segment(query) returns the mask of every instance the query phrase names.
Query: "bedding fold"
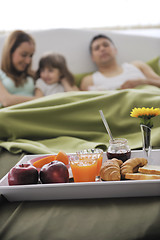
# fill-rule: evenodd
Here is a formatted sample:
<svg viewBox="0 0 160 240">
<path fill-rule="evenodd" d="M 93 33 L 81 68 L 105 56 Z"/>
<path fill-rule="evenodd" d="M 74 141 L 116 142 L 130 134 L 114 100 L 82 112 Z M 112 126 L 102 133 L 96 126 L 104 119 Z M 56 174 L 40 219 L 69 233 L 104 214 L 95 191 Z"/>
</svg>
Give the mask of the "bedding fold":
<svg viewBox="0 0 160 240">
<path fill-rule="evenodd" d="M 134 89 L 95 92 L 73 92 L 61 93 L 45 97 L 24 103 L 1 109 L 0 112 L 0 147 L 8 150 L 9 152 L 16 153 L 23 151 L 34 154 L 49 153 L 57 152 L 61 149 L 67 152 L 74 152 L 81 149 L 99 147 L 106 151 L 108 145 L 109 137 L 104 127 L 99 111 L 101 109 L 105 116 L 112 131 L 113 137 L 123 137 L 128 139 L 129 144 L 132 149 L 142 148 L 142 142 L 139 121 L 140 120 L 129 116 L 133 107 L 160 107 L 160 88 L 147 85 Z M 154 126 L 152 130 L 152 147 L 160 147 L 160 141 L 159 135 L 160 127 L 160 119 L 159 116 L 154 119 Z"/>
</svg>

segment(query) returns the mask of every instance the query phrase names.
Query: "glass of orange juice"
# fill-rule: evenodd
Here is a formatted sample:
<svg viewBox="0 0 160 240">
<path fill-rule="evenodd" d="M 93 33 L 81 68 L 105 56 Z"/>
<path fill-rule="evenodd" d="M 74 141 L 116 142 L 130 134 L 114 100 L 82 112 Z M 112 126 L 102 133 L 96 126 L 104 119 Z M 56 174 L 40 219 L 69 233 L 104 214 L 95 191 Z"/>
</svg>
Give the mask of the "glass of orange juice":
<svg viewBox="0 0 160 240">
<path fill-rule="evenodd" d="M 96 176 L 99 176 L 101 165 L 102 167 L 103 154 L 103 150 L 101 149 L 96 148 L 94 149 L 87 149 L 77 152 L 77 154 L 81 160 L 82 159 L 85 158 L 87 156 L 89 157 L 90 156 L 95 159 L 97 159 L 97 172 Z"/>
<path fill-rule="evenodd" d="M 74 180 L 74 182 L 94 182 L 96 178 L 97 172 L 97 164 L 98 160 L 97 158 L 93 158 L 92 155 L 86 155 L 81 158 L 76 154 L 77 155 L 70 156 L 70 164 Z"/>
</svg>

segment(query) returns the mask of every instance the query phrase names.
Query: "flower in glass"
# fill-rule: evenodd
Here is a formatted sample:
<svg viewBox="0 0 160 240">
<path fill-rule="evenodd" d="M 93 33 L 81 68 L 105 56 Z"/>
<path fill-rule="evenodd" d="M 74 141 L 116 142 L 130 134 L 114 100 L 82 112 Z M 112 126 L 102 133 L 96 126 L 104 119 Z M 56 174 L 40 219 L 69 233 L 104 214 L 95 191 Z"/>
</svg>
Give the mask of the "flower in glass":
<svg viewBox="0 0 160 240">
<path fill-rule="evenodd" d="M 160 115 L 160 108 L 147 108 L 143 107 L 141 108 L 136 108 L 132 109 L 131 113 L 130 114 L 131 118 L 132 117 L 140 118 L 141 121 L 140 124 L 148 126 L 150 128 L 154 127 L 153 126 L 152 118 L 156 116 Z"/>
<path fill-rule="evenodd" d="M 140 121 L 140 126 L 142 135 L 142 139 L 143 153 L 144 157 L 148 160 L 148 164 L 150 163 L 151 159 L 151 151 L 152 147 L 151 146 L 151 129 L 153 126 L 152 118 L 156 116 L 160 115 L 160 108 L 147 108 L 143 107 L 141 108 L 135 108 L 131 110 L 130 116 L 133 117 L 140 118 L 141 122 Z"/>
</svg>

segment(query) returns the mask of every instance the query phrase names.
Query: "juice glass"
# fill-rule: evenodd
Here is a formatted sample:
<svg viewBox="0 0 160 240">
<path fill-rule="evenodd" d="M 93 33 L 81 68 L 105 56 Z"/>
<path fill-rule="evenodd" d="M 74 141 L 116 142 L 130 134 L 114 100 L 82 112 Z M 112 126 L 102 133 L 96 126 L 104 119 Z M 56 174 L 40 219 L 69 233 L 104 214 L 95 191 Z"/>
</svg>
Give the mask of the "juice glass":
<svg viewBox="0 0 160 240">
<path fill-rule="evenodd" d="M 97 170 L 97 163 L 98 159 L 94 158 L 92 158 L 91 154 L 90 156 L 84 157 L 80 159 L 77 154 L 74 156 L 70 156 L 70 165 L 72 170 L 74 181 L 75 182 L 94 182 L 96 178 Z"/>
<path fill-rule="evenodd" d="M 79 159 L 90 158 L 97 159 L 97 171 L 96 176 L 99 176 L 101 165 L 102 167 L 103 154 L 103 150 L 101 149 L 96 148 L 94 149 L 87 149 L 77 152 L 77 156 L 78 154 Z"/>
</svg>

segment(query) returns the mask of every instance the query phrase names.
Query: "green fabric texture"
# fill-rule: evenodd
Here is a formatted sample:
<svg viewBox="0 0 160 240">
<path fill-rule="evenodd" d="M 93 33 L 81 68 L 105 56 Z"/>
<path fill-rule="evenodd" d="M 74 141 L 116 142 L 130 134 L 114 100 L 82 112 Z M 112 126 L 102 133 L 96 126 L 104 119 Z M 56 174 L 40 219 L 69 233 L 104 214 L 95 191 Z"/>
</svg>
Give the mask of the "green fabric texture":
<svg viewBox="0 0 160 240">
<path fill-rule="evenodd" d="M 160 60 L 160 56 L 159 56 L 155 58 L 147 62 L 147 63 L 155 72 L 156 73 L 159 75 L 160 75 L 160 66 L 159 62 Z"/>
<path fill-rule="evenodd" d="M 32 101 L 5 108 L 0 110 L 0 147 L 4 148 L 13 153 L 20 153 L 22 150 L 33 154 L 56 153 L 60 150 L 63 150 L 67 152 L 74 152 L 82 149 L 89 148 L 99 147 L 106 151 L 109 140 L 109 137 L 105 129 L 98 110 L 102 109 L 110 127 L 114 137 L 123 137 L 128 139 L 130 147 L 133 149 L 141 148 L 142 144 L 140 128 L 138 119 L 130 117 L 131 110 L 135 107 L 160 107 L 160 89 L 153 86 L 146 85 L 135 89 L 109 91 L 95 92 L 75 92 L 61 93 L 54 95 L 45 97 Z M 154 120 L 154 126 L 152 130 L 152 145 L 155 147 L 160 147 L 160 141 L 159 135 L 160 127 L 160 119 L 158 115 Z"/>
<path fill-rule="evenodd" d="M 1 213 L 1 217 L 0 221 L 1 225 L 0 232 L 0 240 L 26 240 L 30 239 L 39 240 L 83 240 L 81 239 L 90 240 L 139 240 L 150 240 L 148 239 L 158 240 L 160 236 L 160 230 L 159 226 L 160 216 L 159 212 L 160 204 L 160 197 L 153 197 L 151 198 L 136 198 L 106 199 L 67 200 L 65 201 L 44 201 L 13 203 L 9 203 L 3 199 L 1 204 L 4 208 L 0 207 Z"/>
<path fill-rule="evenodd" d="M 84 77 L 93 73 L 94 72 L 87 72 L 85 73 L 75 74 L 74 76 L 75 80 L 75 84 L 79 87 L 80 87 L 81 81 Z"/>
</svg>

